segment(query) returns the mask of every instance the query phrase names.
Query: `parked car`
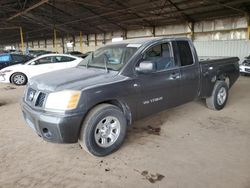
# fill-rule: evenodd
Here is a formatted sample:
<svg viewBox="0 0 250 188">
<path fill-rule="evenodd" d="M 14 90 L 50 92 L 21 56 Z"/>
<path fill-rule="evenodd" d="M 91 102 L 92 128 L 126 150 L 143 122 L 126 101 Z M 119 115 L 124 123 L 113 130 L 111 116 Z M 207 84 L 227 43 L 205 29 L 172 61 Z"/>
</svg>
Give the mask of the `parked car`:
<svg viewBox="0 0 250 188">
<path fill-rule="evenodd" d="M 28 63 L 18 65 L 10 66 L 5 68 L 0 71 L 0 82 L 8 83 L 12 83 L 16 85 L 25 85 L 31 77 L 53 71 L 72 67 L 77 66 L 82 60 L 82 58 L 79 58 L 74 56 L 62 54 L 45 54 L 47 55 L 42 55 L 27 62 Z"/>
<path fill-rule="evenodd" d="M 240 73 L 243 75 L 250 75 L 250 56 L 246 57 L 245 58 L 245 59 L 240 66 Z"/>
<path fill-rule="evenodd" d="M 9 66 L 18 64 L 22 64 L 26 62 L 31 59 L 30 57 L 18 54 L 6 53 L 2 54 L 0 54 L 0 70 L 4 68 Z"/>
<path fill-rule="evenodd" d="M 17 54 L 21 54 L 22 56 L 22 51 L 21 50 L 17 50 L 11 49 L 9 50 L 2 50 L 1 49 L 0 54 L 6 53 Z"/>
<path fill-rule="evenodd" d="M 76 51 L 70 51 L 72 52 L 67 52 L 67 54 L 68 54 L 79 57 L 83 58 L 83 59 L 88 56 L 91 52 L 83 53 Z"/>
<path fill-rule="evenodd" d="M 222 110 L 227 102 L 229 89 L 239 77 L 238 57 L 205 60 L 200 62 L 191 40 L 184 38 L 149 38 L 147 39 L 135 39 L 109 44 L 98 49 L 87 57 L 76 67 L 38 76 L 31 79 L 22 100 L 22 109 L 25 121 L 32 129 L 46 141 L 61 143 L 74 143 L 78 141 L 82 147 L 95 156 L 105 156 L 117 150 L 123 143 L 128 126 L 134 121 L 154 113 L 186 103 L 198 98 L 204 98 L 208 107 L 214 110 Z"/>
<path fill-rule="evenodd" d="M 84 54 L 85 57 L 84 58 L 86 57 L 94 51 L 89 51 L 85 53 Z M 83 56 L 82 57 L 83 59 Z"/>
<path fill-rule="evenodd" d="M 78 56 L 76 55 L 80 55 L 84 54 L 78 51 L 70 51 L 66 53 L 68 54 Z"/>
<path fill-rule="evenodd" d="M 46 54 L 48 54 L 53 53 L 51 51 L 39 50 L 30 50 L 29 52 L 29 56 L 34 57 L 32 58 L 36 57 Z"/>
</svg>

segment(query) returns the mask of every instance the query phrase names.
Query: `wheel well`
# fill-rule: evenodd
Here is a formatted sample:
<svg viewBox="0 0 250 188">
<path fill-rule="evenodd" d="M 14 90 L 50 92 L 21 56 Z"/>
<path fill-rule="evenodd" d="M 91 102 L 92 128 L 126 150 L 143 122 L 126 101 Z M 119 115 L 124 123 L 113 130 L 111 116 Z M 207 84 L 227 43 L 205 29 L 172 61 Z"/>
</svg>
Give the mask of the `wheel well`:
<svg viewBox="0 0 250 188">
<path fill-rule="evenodd" d="M 217 80 L 221 81 L 225 81 L 228 86 L 229 89 L 231 87 L 230 83 L 231 85 L 230 78 L 230 77 L 225 74 L 220 74 L 217 78 Z"/>
<path fill-rule="evenodd" d="M 96 106 L 102 104 L 110 104 L 115 106 L 119 108 L 124 114 L 127 120 L 129 126 L 130 125 L 132 124 L 132 115 L 130 109 L 127 104 L 124 103 L 118 100 L 114 99 L 113 100 L 109 100 L 101 102 L 93 106 L 90 110 L 94 108 Z"/>
</svg>

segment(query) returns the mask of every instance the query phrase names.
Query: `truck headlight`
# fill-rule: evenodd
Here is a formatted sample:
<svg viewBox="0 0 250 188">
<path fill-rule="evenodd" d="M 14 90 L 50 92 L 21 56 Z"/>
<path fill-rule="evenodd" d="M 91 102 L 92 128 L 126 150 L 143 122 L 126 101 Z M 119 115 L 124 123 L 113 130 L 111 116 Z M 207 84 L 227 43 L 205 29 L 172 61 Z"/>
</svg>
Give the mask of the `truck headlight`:
<svg viewBox="0 0 250 188">
<path fill-rule="evenodd" d="M 63 91 L 51 93 L 48 95 L 45 106 L 46 109 L 57 110 L 71 110 L 76 108 L 78 104 L 81 94 L 81 92 L 79 91 L 70 90 L 67 90 Z"/>
</svg>

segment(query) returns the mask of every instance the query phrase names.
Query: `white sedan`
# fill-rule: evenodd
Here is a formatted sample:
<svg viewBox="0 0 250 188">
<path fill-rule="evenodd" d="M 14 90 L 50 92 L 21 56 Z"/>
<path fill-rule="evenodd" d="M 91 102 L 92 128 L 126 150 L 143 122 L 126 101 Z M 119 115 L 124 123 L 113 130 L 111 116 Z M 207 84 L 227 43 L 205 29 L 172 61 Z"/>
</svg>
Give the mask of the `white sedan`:
<svg viewBox="0 0 250 188">
<path fill-rule="evenodd" d="M 0 71 L 0 82 L 7 83 L 13 83 L 16 85 L 24 85 L 28 82 L 29 78 L 42 74 L 53 71 L 68 68 L 77 66 L 83 59 L 81 58 L 70 55 L 62 54 L 45 54 L 47 55 L 42 55 L 29 61 L 26 63 L 7 67 L 1 70 Z"/>
</svg>

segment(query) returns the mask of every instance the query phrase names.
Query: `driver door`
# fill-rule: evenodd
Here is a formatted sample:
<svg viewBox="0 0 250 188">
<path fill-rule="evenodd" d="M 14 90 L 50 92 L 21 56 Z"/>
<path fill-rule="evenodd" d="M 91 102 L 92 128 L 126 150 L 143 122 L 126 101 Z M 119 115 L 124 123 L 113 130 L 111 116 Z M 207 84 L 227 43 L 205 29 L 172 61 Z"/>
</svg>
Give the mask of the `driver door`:
<svg viewBox="0 0 250 188">
<path fill-rule="evenodd" d="M 173 52 L 171 43 L 165 42 L 167 43 L 161 43 L 153 46 L 146 51 L 142 60 L 140 60 L 138 64 L 141 62 L 152 62 L 155 70 L 151 72 L 143 73 L 138 73 L 137 81 L 138 81 L 140 88 L 140 95 L 138 107 L 138 116 L 142 117 L 161 111 L 174 106 L 178 105 L 178 101 L 180 97 L 180 71 L 179 67 L 176 62 Z"/>
</svg>

